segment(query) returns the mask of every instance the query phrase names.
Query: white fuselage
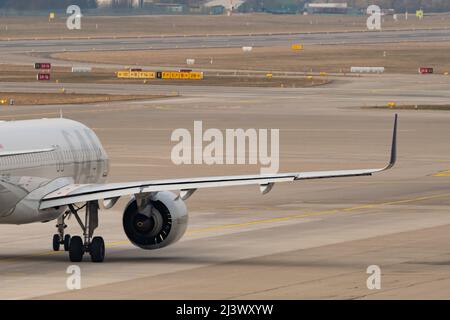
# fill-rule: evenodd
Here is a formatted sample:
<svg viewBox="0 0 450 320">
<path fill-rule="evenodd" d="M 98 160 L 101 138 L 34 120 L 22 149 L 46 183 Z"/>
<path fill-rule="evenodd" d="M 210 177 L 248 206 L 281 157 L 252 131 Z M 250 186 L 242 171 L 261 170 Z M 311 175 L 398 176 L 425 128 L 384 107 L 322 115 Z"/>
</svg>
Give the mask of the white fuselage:
<svg viewBox="0 0 450 320">
<path fill-rule="evenodd" d="M 0 224 L 8 223 L 17 224 L 53 220 L 63 213 L 66 207 L 39 210 L 40 200 L 47 194 L 63 186 L 74 183 L 79 184 L 100 183 L 105 181 L 108 174 L 108 158 L 98 138 L 93 131 L 81 123 L 66 119 L 41 119 L 33 120 L 0 122 Z"/>
</svg>

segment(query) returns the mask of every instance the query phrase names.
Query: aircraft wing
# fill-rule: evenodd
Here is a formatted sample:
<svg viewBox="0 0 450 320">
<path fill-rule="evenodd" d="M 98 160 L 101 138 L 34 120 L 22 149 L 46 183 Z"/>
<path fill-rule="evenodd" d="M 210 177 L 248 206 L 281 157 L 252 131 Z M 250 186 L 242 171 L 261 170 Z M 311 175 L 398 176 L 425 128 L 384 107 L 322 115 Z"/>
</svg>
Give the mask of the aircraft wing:
<svg viewBox="0 0 450 320">
<path fill-rule="evenodd" d="M 219 176 L 215 177 L 203 177 L 146 181 L 119 183 L 93 184 L 71 184 L 61 188 L 47 195 L 41 200 L 40 209 L 43 209 L 77 203 L 103 199 L 110 200 L 116 200 L 122 196 L 163 191 L 167 190 L 174 191 L 179 190 L 181 199 L 186 199 L 196 190 L 202 188 L 220 187 L 246 185 L 259 185 L 262 193 L 264 194 L 270 191 L 274 183 L 311 179 L 318 179 L 342 177 L 367 176 L 392 168 L 396 161 L 397 114 L 395 116 L 390 159 L 389 163 L 385 167 L 374 169 L 341 170 L 333 171 L 322 171 L 300 172 L 258 175 Z"/>
</svg>

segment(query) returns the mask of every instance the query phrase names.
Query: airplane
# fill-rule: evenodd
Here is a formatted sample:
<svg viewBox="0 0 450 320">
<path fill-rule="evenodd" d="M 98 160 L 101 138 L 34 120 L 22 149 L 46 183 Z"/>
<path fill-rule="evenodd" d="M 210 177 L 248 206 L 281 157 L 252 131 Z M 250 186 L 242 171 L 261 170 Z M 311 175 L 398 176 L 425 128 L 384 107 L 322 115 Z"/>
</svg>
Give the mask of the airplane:
<svg viewBox="0 0 450 320">
<path fill-rule="evenodd" d="M 249 185 L 259 185 L 262 194 L 268 193 L 276 183 L 301 180 L 359 176 L 367 176 L 393 168 L 396 161 L 397 114 L 395 115 L 390 157 L 389 163 L 384 168 L 329 171 L 298 172 L 270 174 L 187 178 L 115 183 L 106 183 L 109 172 L 109 159 L 99 139 L 93 131 L 82 123 L 63 118 L 27 120 L 0 122 L 0 134 L 2 138 L 0 146 L 0 224 L 23 224 L 56 220 L 57 233 L 53 235 L 53 250 L 58 251 L 61 245 L 69 254 L 70 261 L 79 263 L 88 252 L 92 262 L 103 262 L 105 257 L 105 244 L 102 237 L 93 235 L 99 223 L 98 215 L 101 202 L 104 209 L 111 209 L 121 196 L 130 196 L 130 200 L 124 208 L 122 222 L 124 231 L 131 243 L 143 249 L 159 249 L 174 243 L 182 237 L 186 230 L 188 222 L 188 213 L 185 202 L 197 189 L 204 188 Z M 66 221 L 72 214 L 81 228 L 82 236 L 71 236 L 65 233 Z M 84 220 L 78 213 L 84 210 Z"/>
</svg>

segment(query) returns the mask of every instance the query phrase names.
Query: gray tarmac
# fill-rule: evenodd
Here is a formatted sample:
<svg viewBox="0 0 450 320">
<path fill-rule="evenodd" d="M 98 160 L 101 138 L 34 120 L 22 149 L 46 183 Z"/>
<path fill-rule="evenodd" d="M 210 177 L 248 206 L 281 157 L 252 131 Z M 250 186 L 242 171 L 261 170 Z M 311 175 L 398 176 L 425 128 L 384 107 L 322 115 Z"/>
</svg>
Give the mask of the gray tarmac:
<svg viewBox="0 0 450 320">
<path fill-rule="evenodd" d="M 71 291 L 66 288 L 68 260 L 66 252 L 51 252 L 51 236 L 55 231 L 54 222 L 21 226 L 0 226 L 0 298 L 7 299 L 99 299 L 103 298 L 122 299 L 298 299 L 308 298 L 331 299 L 426 298 L 449 299 L 450 271 L 450 174 L 435 175 L 449 169 L 450 112 L 399 110 L 398 163 L 392 170 L 372 177 L 347 178 L 277 184 L 269 194 L 262 196 L 257 187 L 250 186 L 197 191 L 187 202 L 190 213 L 190 225 L 185 237 L 174 245 L 158 251 L 144 251 L 128 243 L 121 226 L 121 214 L 126 198 L 110 210 L 101 212 L 98 234 L 107 241 L 107 257 L 103 264 L 92 264 L 87 257 L 81 264 L 82 289 Z M 0 121 L 59 116 L 61 109 L 65 117 L 80 121 L 93 128 L 100 138 L 111 158 L 111 181 L 126 181 L 146 179 L 252 173 L 259 173 L 259 165 L 204 165 L 176 166 L 170 161 L 172 131 L 177 128 L 192 129 L 194 120 L 202 120 L 204 128 L 280 128 L 280 172 L 377 167 L 387 163 L 394 110 L 365 109 L 360 107 L 385 104 L 390 101 L 412 104 L 448 104 L 450 100 L 450 77 L 435 75 L 379 75 L 357 78 L 339 78 L 330 85 L 314 88 L 244 88 L 129 85 L 64 84 L 68 92 L 111 93 L 148 93 L 179 92 L 181 97 L 149 101 L 83 105 L 1 107 Z M 0 91 L 53 92 L 60 90 L 62 84 L 20 83 L 0 83 Z M 381 290 L 369 290 L 366 285 L 367 269 L 371 264 L 381 267 Z M 69 220 L 68 232 L 73 235 L 81 233 L 74 220 Z"/>
<path fill-rule="evenodd" d="M 162 250 L 144 251 L 128 243 L 121 225 L 122 211 L 127 199 L 123 199 L 112 209 L 101 212 L 98 233 L 106 239 L 108 256 L 103 264 L 92 264 L 87 256 L 80 265 L 82 290 L 68 290 L 67 285 L 69 263 L 67 253 L 51 251 L 51 237 L 55 230 L 55 222 L 18 226 L 0 226 L 0 299 L 303 299 L 413 299 L 424 298 L 449 299 L 450 273 L 450 173 L 438 174 L 449 170 L 450 112 L 399 110 L 398 163 L 392 170 L 372 177 L 334 179 L 278 184 L 264 197 L 255 186 L 201 190 L 186 201 L 190 212 L 190 223 L 186 236 L 179 242 Z M 93 128 L 103 143 L 111 159 L 111 181 L 120 181 L 233 174 L 259 173 L 259 165 L 176 165 L 171 162 L 171 134 L 175 128 L 193 129 L 193 121 L 202 120 L 204 128 L 271 128 L 280 129 L 280 172 L 379 167 L 388 161 L 393 115 L 398 111 L 361 108 L 395 101 L 400 104 L 450 104 L 450 76 L 391 75 L 334 78 L 332 84 L 311 88 L 236 88 L 201 86 L 27 83 L 0 82 L 0 92 L 59 92 L 63 86 L 67 92 L 85 93 L 144 94 L 180 93 L 180 97 L 148 101 L 103 103 L 86 105 L 4 106 L 0 109 L 0 120 L 6 121 L 61 116 L 80 121 Z M 364 43 L 411 41 L 449 41 L 449 30 L 415 31 L 230 36 L 103 39 L 0 41 L 2 63 L 32 63 L 30 52 L 46 54 L 60 51 L 156 49 L 164 48 L 278 45 L 300 41 L 305 44 Z M 373 265 L 381 267 L 381 290 L 369 290 L 366 285 L 368 267 Z M 69 220 L 68 233 L 74 235 L 82 233 L 74 220 Z M 69 63 L 51 60 L 62 65 Z"/>
<path fill-rule="evenodd" d="M 450 39 L 450 29 L 411 30 L 360 32 L 325 32 L 303 33 L 275 34 L 221 35 L 197 36 L 168 36 L 129 38 L 109 38 L 55 39 L 4 40 L 0 41 L 1 52 L 20 53 L 24 51 L 43 52 L 74 51 L 105 50 L 127 50 L 180 48 L 219 47 L 264 46 L 273 46 L 289 44 L 299 41 L 303 44 L 351 44 L 397 42 L 406 41 L 442 41 Z"/>
<path fill-rule="evenodd" d="M 47 61 L 59 66 L 72 66 L 70 62 L 49 58 L 48 55 L 58 52 L 70 52 L 111 50 L 115 51 L 202 48 L 220 48 L 249 46 L 260 47 L 281 46 L 299 43 L 306 45 L 317 44 L 359 44 L 394 43 L 415 41 L 426 42 L 434 41 L 435 42 L 450 41 L 450 28 L 443 29 L 403 30 L 360 32 L 325 32 L 303 33 L 275 34 L 221 35 L 197 36 L 170 36 L 127 38 L 84 38 L 76 39 L 70 38 L 54 39 L 0 40 L 0 56 L 2 64 L 27 64 L 36 62 L 36 55 L 45 57 Z M 79 65 L 87 65 L 97 67 L 108 67 L 108 65 L 97 63 L 75 63 Z"/>
</svg>

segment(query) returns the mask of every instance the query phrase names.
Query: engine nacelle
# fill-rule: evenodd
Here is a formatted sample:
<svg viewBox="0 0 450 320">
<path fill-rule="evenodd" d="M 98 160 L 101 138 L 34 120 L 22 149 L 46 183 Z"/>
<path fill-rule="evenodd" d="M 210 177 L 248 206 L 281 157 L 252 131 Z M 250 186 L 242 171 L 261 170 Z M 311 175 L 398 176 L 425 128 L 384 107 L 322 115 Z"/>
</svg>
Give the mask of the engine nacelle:
<svg viewBox="0 0 450 320">
<path fill-rule="evenodd" d="M 135 245 L 143 249 L 151 250 L 161 248 L 176 242 L 183 236 L 186 230 L 188 222 L 188 215 L 186 205 L 178 196 L 171 192 L 166 191 L 162 191 L 145 198 L 139 211 L 138 206 L 138 201 L 134 198 L 130 201 L 125 208 L 123 216 L 123 228 L 129 240 Z"/>
</svg>

